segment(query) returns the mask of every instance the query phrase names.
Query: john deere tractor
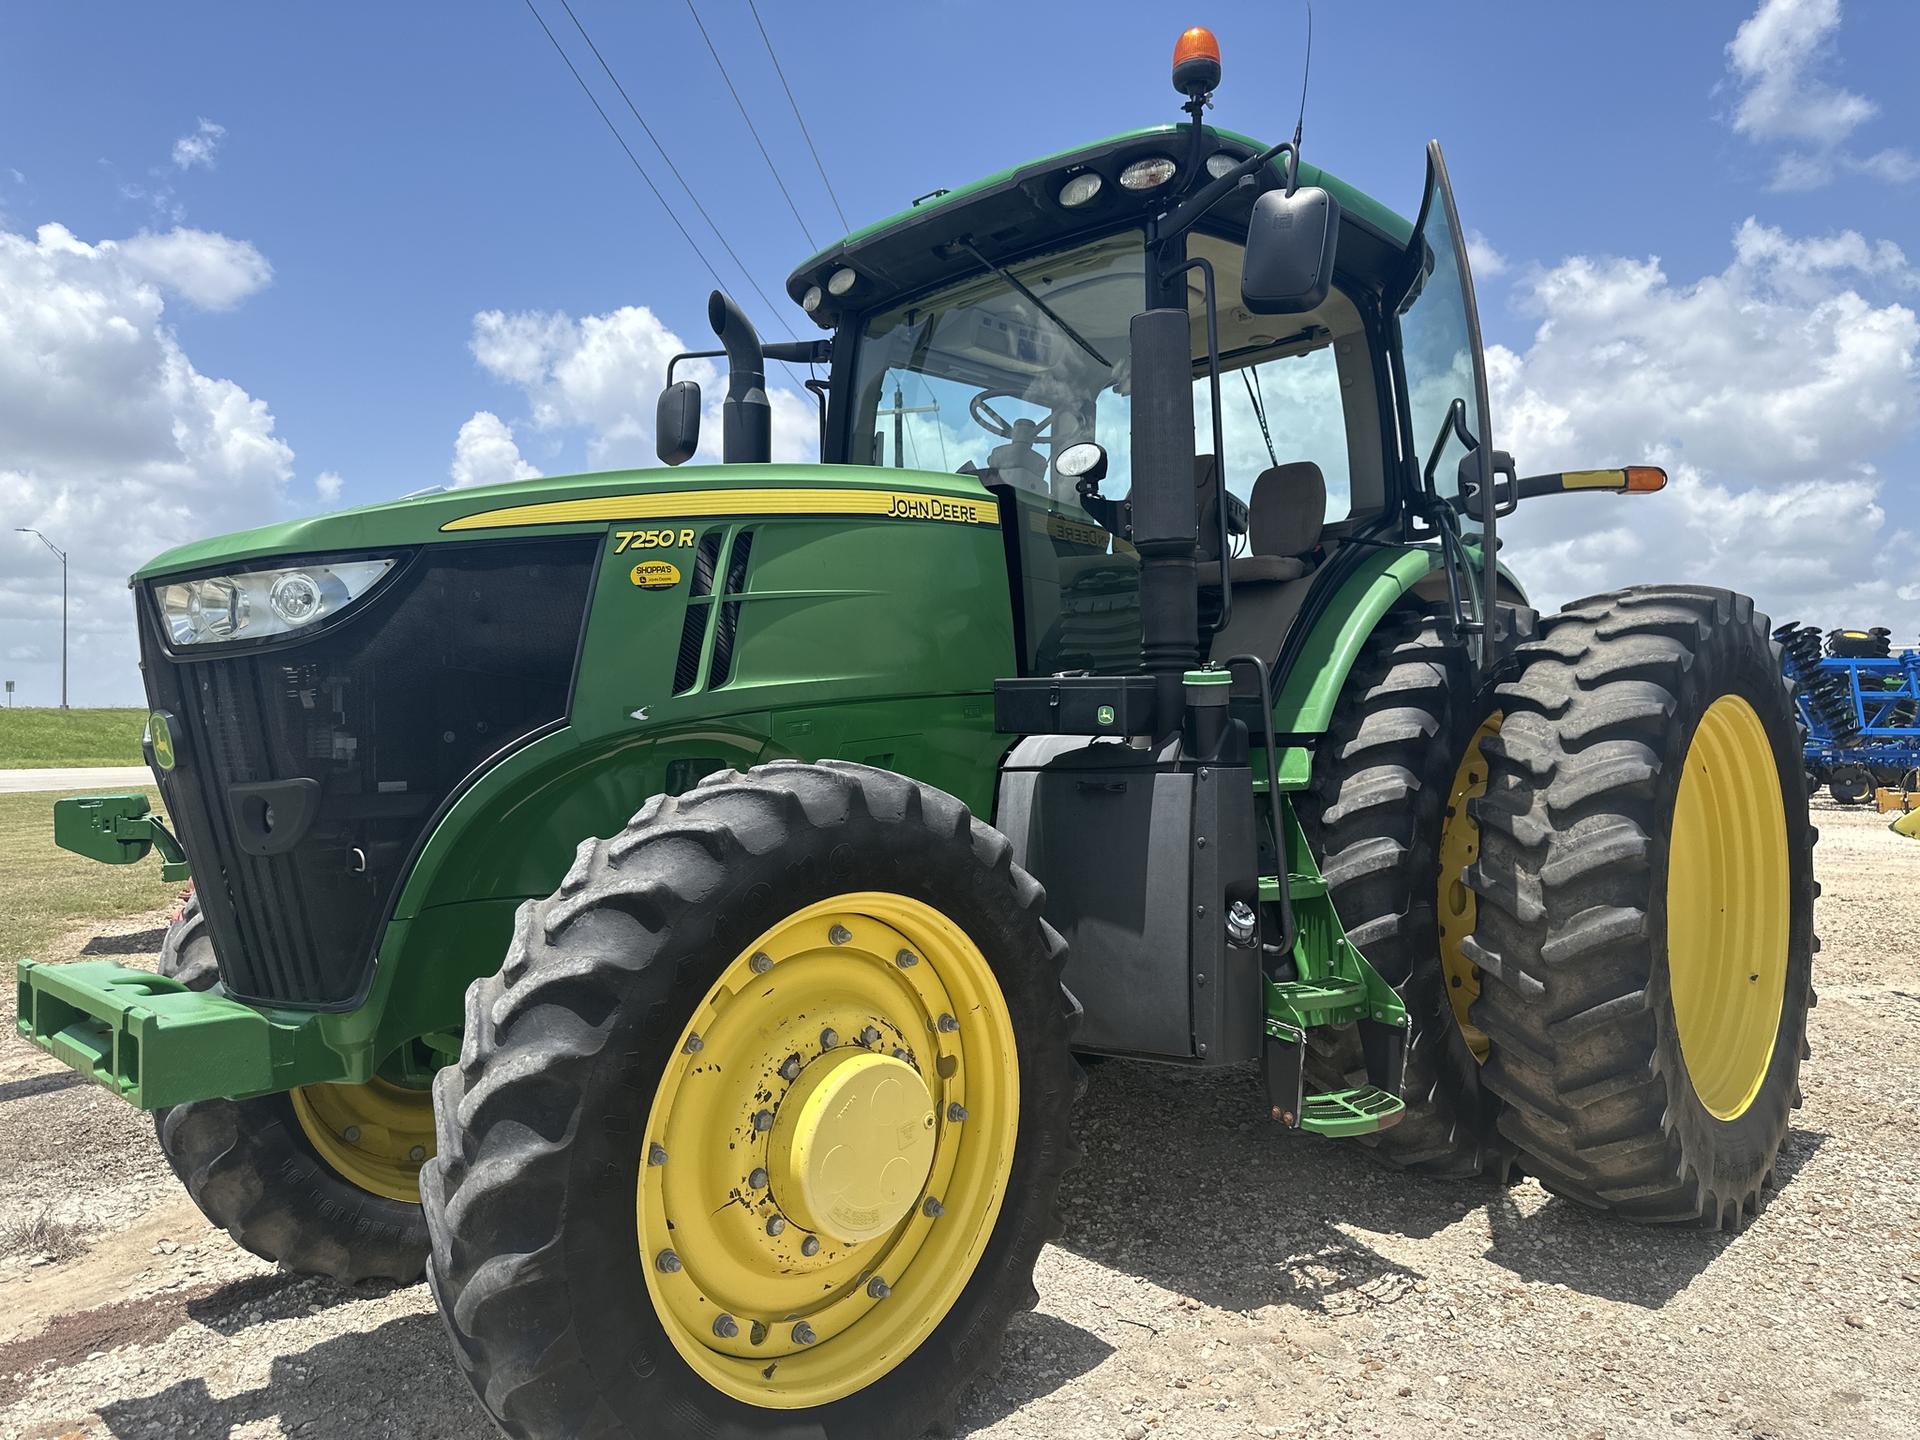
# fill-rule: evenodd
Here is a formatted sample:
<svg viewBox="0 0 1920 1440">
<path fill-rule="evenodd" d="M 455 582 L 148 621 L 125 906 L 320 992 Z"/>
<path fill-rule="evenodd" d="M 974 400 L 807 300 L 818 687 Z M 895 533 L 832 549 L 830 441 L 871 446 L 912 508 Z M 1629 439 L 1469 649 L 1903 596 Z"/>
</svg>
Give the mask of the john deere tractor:
<svg viewBox="0 0 1920 1440">
<path fill-rule="evenodd" d="M 160 556 L 133 579 L 164 823 L 137 794 L 59 802 L 61 843 L 111 863 L 159 853 L 194 889 L 155 975 L 105 962 L 19 966 L 20 1031 L 157 1119 L 161 1146 L 206 1216 L 254 1252 L 305 1274 L 429 1282 L 476 1393 L 512 1436 L 901 1436 L 945 1419 L 1022 1307 L 1070 1165 L 1077 1052 L 1201 1069 L 1258 1066 L 1275 1126 L 1354 1141 L 1404 1169 L 1460 1178 L 1526 1170 L 1570 1200 L 1640 1220 L 1739 1227 L 1772 1183 L 1802 1060 L 1814 892 L 1796 716 L 1765 619 L 1743 595 L 1675 584 L 1617 590 L 1539 618 L 1500 559 L 1499 526 L 1523 501 L 1660 488 L 1647 467 L 1524 475 L 1494 445 L 1467 250 L 1438 145 L 1413 223 L 1277 145 L 1206 124 L 1219 51 L 1197 30 L 1175 52 L 1186 119 L 1097 141 L 927 198 L 806 260 L 786 288 L 822 338 L 767 344 L 724 294 L 709 307 L 726 376 L 719 464 L 596 474 L 426 495 L 202 542 Z M 819 463 L 774 463 L 765 369 L 822 365 Z M 657 443 L 669 466 L 698 454 L 703 397 L 683 378 L 661 395 Z"/>
</svg>

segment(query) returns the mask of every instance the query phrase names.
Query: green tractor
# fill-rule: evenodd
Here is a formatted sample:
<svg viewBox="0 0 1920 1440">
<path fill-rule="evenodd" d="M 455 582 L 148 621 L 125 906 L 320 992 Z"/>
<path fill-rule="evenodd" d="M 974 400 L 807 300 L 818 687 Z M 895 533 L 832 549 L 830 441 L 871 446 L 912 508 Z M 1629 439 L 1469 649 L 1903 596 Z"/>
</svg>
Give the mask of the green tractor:
<svg viewBox="0 0 1920 1440">
<path fill-rule="evenodd" d="M 1191 31 L 1175 57 L 1187 120 L 1109 138 L 930 197 L 807 260 L 787 288 L 825 338 L 767 345 L 724 295 L 710 309 L 726 372 L 721 465 L 579 476 L 420 496 L 195 544 L 156 558 L 133 581 L 164 823 L 137 794 L 58 802 L 60 843 L 113 864 L 160 856 L 196 884 L 155 975 L 105 962 L 19 966 L 21 1033 L 157 1118 L 161 1147 L 209 1220 L 270 1261 L 337 1280 L 428 1278 L 474 1390 L 509 1435 L 910 1435 L 947 1418 L 1023 1306 L 1074 1146 L 1075 1052 L 1203 1068 L 1258 1065 L 1276 1125 L 1354 1141 L 1400 1168 L 1455 1178 L 1527 1171 L 1569 1199 L 1640 1220 L 1739 1227 L 1773 1182 L 1803 1055 L 1815 891 L 1795 713 L 1763 618 L 1745 596 L 1687 585 L 1623 589 L 1539 618 L 1498 556 L 1497 526 L 1523 499 L 1660 488 L 1651 468 L 1524 476 L 1494 447 L 1467 251 L 1437 144 L 1413 224 L 1279 146 L 1204 124 L 1219 52 Z M 768 363 L 825 365 L 818 465 L 771 462 Z M 669 371 L 657 439 L 669 466 L 697 452 L 701 397 Z"/>
</svg>

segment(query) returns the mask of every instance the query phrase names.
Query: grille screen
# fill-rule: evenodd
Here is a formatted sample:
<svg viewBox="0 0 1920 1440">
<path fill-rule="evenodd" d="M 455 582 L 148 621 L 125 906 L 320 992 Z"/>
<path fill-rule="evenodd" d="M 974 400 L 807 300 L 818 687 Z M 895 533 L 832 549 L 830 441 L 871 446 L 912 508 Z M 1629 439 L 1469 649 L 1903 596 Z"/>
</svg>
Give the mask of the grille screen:
<svg viewBox="0 0 1920 1440">
<path fill-rule="evenodd" d="M 561 540 L 430 548 L 337 625 L 306 641 L 266 652 L 184 661 L 168 658 L 143 605 L 143 647 L 151 700 L 180 719 L 179 765 L 166 779 L 166 800 L 191 860 L 226 987 L 238 999 L 310 1008 L 342 1008 L 358 1002 L 369 980 L 378 931 L 412 853 L 449 793 L 489 757 L 564 715 L 598 541 L 592 536 Z"/>
</svg>

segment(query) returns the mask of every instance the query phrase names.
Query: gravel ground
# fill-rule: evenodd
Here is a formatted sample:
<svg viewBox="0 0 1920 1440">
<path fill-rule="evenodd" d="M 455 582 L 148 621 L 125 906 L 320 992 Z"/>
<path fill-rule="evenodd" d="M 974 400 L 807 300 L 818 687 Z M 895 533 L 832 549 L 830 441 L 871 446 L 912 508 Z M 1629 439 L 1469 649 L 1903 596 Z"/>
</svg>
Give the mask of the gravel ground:
<svg viewBox="0 0 1920 1440">
<path fill-rule="evenodd" d="M 1080 1116 L 1088 1158 L 1068 1184 L 1066 1235 L 1040 1261 L 1041 1309 L 1015 1324 L 1001 1375 L 967 1406 L 962 1432 L 983 1437 L 1451 1436 L 1471 1425 L 1479 1436 L 1910 1437 L 1920 1414 L 1920 1168 L 1912 1135 L 1920 1100 L 1920 940 L 1914 928 L 1920 845 L 1887 833 L 1883 818 L 1817 802 L 1822 903 L 1811 1063 L 1774 1203 L 1740 1236 L 1645 1230 L 1591 1216 L 1525 1182 L 1513 1188 L 1444 1185 L 1397 1176 L 1336 1145 L 1281 1133 L 1262 1119 L 1257 1077 L 1110 1064 L 1096 1070 Z M 493 1433 L 454 1371 L 425 1287 L 343 1293 L 277 1273 L 205 1226 L 157 1155 L 148 1122 L 16 1043 L 0 1044 L 0 1218 L 17 1225 L 43 1214 L 78 1254 L 0 1258 L 0 1434 L 30 1440 L 88 1437 L 486 1437 Z M 104 942 L 134 952 L 158 942 L 147 916 Z"/>
</svg>

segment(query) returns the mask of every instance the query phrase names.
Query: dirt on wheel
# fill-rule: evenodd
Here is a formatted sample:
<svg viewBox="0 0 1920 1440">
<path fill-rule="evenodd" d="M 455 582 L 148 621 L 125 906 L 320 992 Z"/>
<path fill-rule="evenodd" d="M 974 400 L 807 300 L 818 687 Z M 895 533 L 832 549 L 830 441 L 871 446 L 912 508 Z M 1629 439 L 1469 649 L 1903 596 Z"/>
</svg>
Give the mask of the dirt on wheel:
<svg viewBox="0 0 1920 1440">
<path fill-rule="evenodd" d="M 976 1391 L 962 1412 L 962 1433 L 987 1437 L 1454 1436 L 1469 1428 L 1480 1437 L 1909 1437 L 1920 1406 L 1920 1151 L 1920 947 L 1910 897 L 1920 891 L 1920 844 L 1888 832 L 1883 817 L 1815 798 L 1820 935 L 1804 1107 L 1794 1113 L 1779 1193 L 1741 1233 L 1636 1228 L 1521 1184 L 1439 1182 L 1385 1170 L 1358 1150 L 1284 1133 L 1262 1119 L 1258 1076 L 1113 1063 L 1095 1069 L 1077 1121 L 1088 1154 L 1064 1186 L 1067 1231 L 1039 1263 L 1040 1309 L 1013 1322 L 998 1380 Z M 487 1437 L 494 1433 L 458 1373 L 425 1286 L 338 1288 L 278 1273 L 205 1225 L 165 1165 L 146 1119 L 13 1038 L 9 992 L 0 1044 L 0 1312 L 0 1434 L 12 1437 Z M 157 949 L 164 912 L 74 934 L 51 958 Z"/>
</svg>

